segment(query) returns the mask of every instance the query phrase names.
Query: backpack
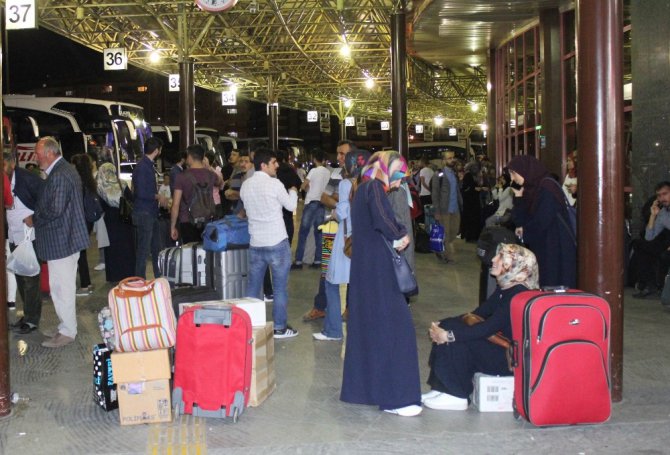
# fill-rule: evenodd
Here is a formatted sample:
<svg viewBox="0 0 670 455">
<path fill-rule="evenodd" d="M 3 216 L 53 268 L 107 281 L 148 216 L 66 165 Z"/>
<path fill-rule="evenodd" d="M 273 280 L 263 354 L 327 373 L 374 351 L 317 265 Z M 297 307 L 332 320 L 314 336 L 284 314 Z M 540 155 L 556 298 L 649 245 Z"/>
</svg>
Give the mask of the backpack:
<svg viewBox="0 0 670 455">
<path fill-rule="evenodd" d="M 84 189 L 83 200 L 84 213 L 85 219 L 87 223 L 93 223 L 99 220 L 104 214 L 104 212 L 98 196 L 97 194 L 92 192 L 87 189 Z"/>
<path fill-rule="evenodd" d="M 186 171 L 185 175 L 192 182 L 192 194 L 188 206 L 189 222 L 197 227 L 201 227 L 215 217 L 216 209 L 210 184 L 209 181 L 198 183 L 192 173 Z"/>
</svg>

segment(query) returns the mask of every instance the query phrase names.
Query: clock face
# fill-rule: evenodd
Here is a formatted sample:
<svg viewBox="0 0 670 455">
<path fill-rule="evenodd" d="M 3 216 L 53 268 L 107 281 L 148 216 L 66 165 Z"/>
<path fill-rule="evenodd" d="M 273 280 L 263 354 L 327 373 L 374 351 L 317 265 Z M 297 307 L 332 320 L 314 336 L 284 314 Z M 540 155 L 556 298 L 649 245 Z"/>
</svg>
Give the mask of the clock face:
<svg viewBox="0 0 670 455">
<path fill-rule="evenodd" d="M 206 11 L 217 12 L 221 12 L 229 9 L 233 7 L 237 2 L 237 0 L 195 0 L 196 4 L 202 9 Z"/>
</svg>

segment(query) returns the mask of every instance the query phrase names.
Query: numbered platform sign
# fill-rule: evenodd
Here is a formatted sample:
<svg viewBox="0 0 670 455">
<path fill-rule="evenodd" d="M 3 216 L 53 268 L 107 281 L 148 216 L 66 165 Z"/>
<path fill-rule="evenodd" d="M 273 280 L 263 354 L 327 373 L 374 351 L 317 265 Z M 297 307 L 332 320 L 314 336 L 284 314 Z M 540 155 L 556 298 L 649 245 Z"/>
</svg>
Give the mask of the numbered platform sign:
<svg viewBox="0 0 670 455">
<path fill-rule="evenodd" d="M 103 51 L 104 66 L 104 70 L 127 70 L 127 56 L 125 48 L 108 48 Z"/>
<path fill-rule="evenodd" d="M 35 0 L 7 0 L 5 3 L 5 26 L 7 30 L 24 29 L 36 28 L 36 9 Z"/>
<path fill-rule="evenodd" d="M 179 92 L 180 90 L 180 74 L 169 74 L 168 79 L 169 88 L 169 92 Z"/>
<path fill-rule="evenodd" d="M 222 94 L 222 105 L 225 106 L 236 106 L 236 93 L 233 91 L 223 91 Z"/>
</svg>

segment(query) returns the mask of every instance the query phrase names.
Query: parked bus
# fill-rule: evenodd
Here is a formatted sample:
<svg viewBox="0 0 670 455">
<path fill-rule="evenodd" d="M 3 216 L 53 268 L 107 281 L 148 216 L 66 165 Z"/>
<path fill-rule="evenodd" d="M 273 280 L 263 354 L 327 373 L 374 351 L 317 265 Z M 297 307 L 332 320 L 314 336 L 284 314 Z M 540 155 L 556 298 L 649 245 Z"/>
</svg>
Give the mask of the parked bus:
<svg viewBox="0 0 670 455">
<path fill-rule="evenodd" d="M 13 132 L 12 137 L 16 146 L 16 154 L 18 166 L 25 167 L 29 164 L 37 164 L 35 153 L 35 145 L 40 136 L 52 136 L 60 142 L 64 157 L 68 160 L 74 154 L 87 152 L 87 140 L 73 115 L 66 112 L 54 110 L 49 112 L 42 111 L 25 107 L 17 107 L 10 99 L 9 104 L 5 104 L 4 113 L 11 122 Z"/>
<path fill-rule="evenodd" d="M 278 137 L 278 148 L 292 152 L 296 160 L 299 160 L 302 152 L 304 151 L 304 143 L 303 139 L 291 137 Z M 256 137 L 254 138 L 236 138 L 237 144 L 239 150 L 244 150 L 249 151 L 252 146 L 258 143 L 262 143 L 269 144 L 269 137 Z"/>
<path fill-rule="evenodd" d="M 226 157 L 229 156 L 230 151 L 237 146 L 234 138 L 228 138 L 233 141 L 227 141 L 225 136 L 219 136 L 219 132 L 215 128 L 197 126 L 195 129 L 196 142 L 203 146 L 206 151 L 211 151 L 215 153 L 218 165 L 223 166 L 226 162 Z M 152 134 L 161 139 L 164 143 L 161 155 L 162 165 L 164 169 L 171 167 L 179 159 L 180 135 L 180 130 L 179 126 L 173 126 L 155 125 L 151 127 L 152 129 Z M 232 148 L 225 147 L 225 145 L 232 144 Z"/>
<path fill-rule="evenodd" d="M 454 152 L 456 157 L 460 160 L 467 161 L 474 158 L 476 151 L 472 146 L 468 149 L 465 141 L 458 141 L 456 142 L 417 142 L 409 144 L 409 152 L 408 161 L 418 161 L 423 157 L 427 158 L 429 162 L 439 167 L 443 165 L 442 161 L 443 153 L 449 151 Z"/>
<path fill-rule="evenodd" d="M 95 152 L 101 161 L 111 161 L 119 171 L 121 162 L 134 162 L 142 157 L 144 143 L 151 135 L 151 130 L 146 121 L 143 108 L 137 105 L 122 102 L 84 98 L 58 97 L 38 97 L 31 95 L 4 95 L 3 99 L 7 107 L 31 110 L 35 112 L 69 114 L 76 120 L 78 130 L 85 135 L 88 152 Z M 40 135 L 49 134 L 40 127 Z M 68 153 L 64 143 L 64 153 Z"/>
</svg>

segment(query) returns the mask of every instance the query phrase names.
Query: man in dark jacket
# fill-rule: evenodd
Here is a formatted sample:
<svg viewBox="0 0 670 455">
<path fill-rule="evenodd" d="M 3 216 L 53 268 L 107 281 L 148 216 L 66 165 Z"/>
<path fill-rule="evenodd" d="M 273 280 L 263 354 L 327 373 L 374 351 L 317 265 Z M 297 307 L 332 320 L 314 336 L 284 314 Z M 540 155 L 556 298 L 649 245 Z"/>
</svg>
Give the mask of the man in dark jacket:
<svg viewBox="0 0 670 455">
<path fill-rule="evenodd" d="M 26 231 L 28 227 L 25 221 L 33 215 L 36 203 L 40 195 L 44 182 L 41 178 L 34 173 L 22 168 L 17 168 L 15 158 L 11 152 L 4 152 L 3 156 L 4 162 L 4 170 L 11 183 L 11 189 L 14 196 L 14 204 L 7 208 L 6 216 L 8 228 L 8 236 L 10 251 L 14 251 L 18 245 L 24 240 Z M 42 305 L 40 291 L 40 274 L 32 277 L 15 274 L 19 293 L 23 301 L 24 315 L 11 326 L 20 334 L 27 334 L 37 329 L 40 321 Z M 35 236 L 33 230 L 29 239 L 34 242 Z"/>
</svg>

